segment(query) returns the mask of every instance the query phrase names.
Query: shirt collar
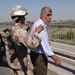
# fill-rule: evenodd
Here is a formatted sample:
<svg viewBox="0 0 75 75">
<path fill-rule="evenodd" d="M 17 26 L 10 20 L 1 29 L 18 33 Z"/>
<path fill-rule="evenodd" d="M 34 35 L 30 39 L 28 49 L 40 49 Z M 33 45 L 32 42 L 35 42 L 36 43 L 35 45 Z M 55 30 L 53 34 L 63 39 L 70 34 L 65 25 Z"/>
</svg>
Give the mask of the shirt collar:
<svg viewBox="0 0 75 75">
<path fill-rule="evenodd" d="M 46 28 L 47 26 L 46 22 L 45 24 L 44 22 L 40 17 L 39 21 L 40 19 L 45 26 Z"/>
</svg>

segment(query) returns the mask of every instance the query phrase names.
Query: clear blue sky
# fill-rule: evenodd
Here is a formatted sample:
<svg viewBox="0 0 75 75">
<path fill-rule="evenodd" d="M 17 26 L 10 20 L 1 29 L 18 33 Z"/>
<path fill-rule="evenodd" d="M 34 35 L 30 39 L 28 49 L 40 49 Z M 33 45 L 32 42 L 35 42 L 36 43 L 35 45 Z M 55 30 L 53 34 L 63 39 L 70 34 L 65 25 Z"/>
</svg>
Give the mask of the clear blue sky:
<svg viewBox="0 0 75 75">
<path fill-rule="evenodd" d="M 52 20 L 69 20 L 70 19 L 75 20 L 75 0 L 1 0 L 0 3 L 0 22 L 5 21 L 3 22 L 7 21 L 11 21 L 10 14 L 11 10 L 13 7 L 13 6 L 17 5 L 21 5 L 25 7 L 29 14 L 26 16 L 28 18 L 25 20 L 29 21 L 27 20 L 33 21 L 38 19 L 39 17 L 40 11 L 43 6 L 48 6 L 52 8 L 53 12 Z"/>
</svg>

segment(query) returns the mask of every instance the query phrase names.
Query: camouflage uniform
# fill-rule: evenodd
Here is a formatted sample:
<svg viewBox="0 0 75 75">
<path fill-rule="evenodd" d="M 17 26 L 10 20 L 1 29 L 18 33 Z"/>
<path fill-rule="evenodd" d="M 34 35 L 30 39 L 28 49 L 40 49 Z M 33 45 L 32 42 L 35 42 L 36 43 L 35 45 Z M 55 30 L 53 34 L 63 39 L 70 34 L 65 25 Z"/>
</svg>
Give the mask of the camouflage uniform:
<svg viewBox="0 0 75 75">
<path fill-rule="evenodd" d="M 19 45 L 21 43 L 25 46 L 30 49 L 32 49 L 38 46 L 41 40 L 41 38 L 37 33 L 33 34 L 36 35 L 32 38 L 30 37 L 27 31 L 23 29 L 20 25 L 19 26 L 17 22 L 15 25 L 15 27 L 14 25 L 11 29 L 11 33 L 13 38 L 17 45 L 18 44 Z M 10 67 L 14 69 L 19 69 L 17 71 L 18 75 L 24 75 L 24 74 L 21 68 L 20 63 L 19 63 L 17 58 L 15 58 L 13 63 L 12 64 L 10 60 L 11 58 L 11 57 L 15 51 L 11 49 L 8 48 L 8 46 L 6 46 L 6 51 L 7 49 L 6 54 L 8 63 Z M 28 56 L 27 54 L 25 58 L 24 56 L 23 62 L 24 61 L 26 67 L 27 65 L 27 74 L 29 75 L 33 75 L 32 68 L 33 70 L 33 66 L 32 66 L 28 57 Z M 16 65 L 14 64 L 15 60 L 17 60 L 17 64 Z M 8 42 L 7 44 L 9 45 L 11 43 Z"/>
</svg>

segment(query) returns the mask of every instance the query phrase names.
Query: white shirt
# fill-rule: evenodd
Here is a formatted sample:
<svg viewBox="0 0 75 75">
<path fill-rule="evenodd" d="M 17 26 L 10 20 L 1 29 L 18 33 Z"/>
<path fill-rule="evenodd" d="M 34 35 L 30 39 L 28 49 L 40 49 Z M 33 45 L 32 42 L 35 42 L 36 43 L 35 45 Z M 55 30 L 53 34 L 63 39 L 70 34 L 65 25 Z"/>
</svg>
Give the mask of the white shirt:
<svg viewBox="0 0 75 75">
<path fill-rule="evenodd" d="M 31 29 L 31 30 L 30 34 L 32 38 L 34 36 L 35 28 L 39 26 L 40 25 L 44 26 L 44 30 L 42 30 L 39 34 L 42 38 L 42 40 L 39 46 L 34 49 L 33 51 L 37 53 L 45 54 L 46 56 L 50 56 L 54 55 L 54 54 L 49 44 L 48 36 L 46 27 L 47 25 L 41 20 L 43 19 L 40 19 L 36 21 L 33 25 Z"/>
</svg>

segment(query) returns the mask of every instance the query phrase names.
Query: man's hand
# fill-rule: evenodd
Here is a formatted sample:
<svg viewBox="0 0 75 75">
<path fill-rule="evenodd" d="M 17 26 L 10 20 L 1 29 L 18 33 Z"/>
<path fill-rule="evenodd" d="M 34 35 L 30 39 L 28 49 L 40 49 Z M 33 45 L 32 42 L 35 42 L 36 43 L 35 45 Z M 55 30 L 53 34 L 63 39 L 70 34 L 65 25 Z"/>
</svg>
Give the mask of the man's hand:
<svg viewBox="0 0 75 75">
<path fill-rule="evenodd" d="M 61 65 L 61 61 L 60 60 L 56 55 L 52 55 L 51 57 L 54 61 L 56 66 L 60 66 Z"/>
</svg>

